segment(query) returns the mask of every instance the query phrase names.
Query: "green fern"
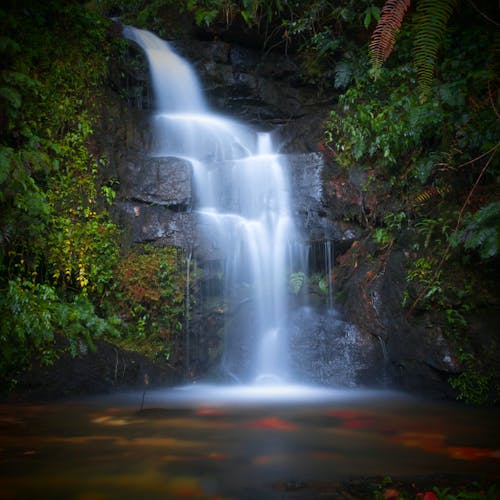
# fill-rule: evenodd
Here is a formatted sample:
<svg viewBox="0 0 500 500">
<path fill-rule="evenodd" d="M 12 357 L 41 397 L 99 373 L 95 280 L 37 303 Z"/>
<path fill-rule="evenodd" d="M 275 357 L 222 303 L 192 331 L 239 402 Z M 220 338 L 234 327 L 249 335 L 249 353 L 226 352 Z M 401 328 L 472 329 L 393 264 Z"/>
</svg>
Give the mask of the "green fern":
<svg viewBox="0 0 500 500">
<path fill-rule="evenodd" d="M 416 25 L 414 43 L 414 62 L 417 69 L 419 87 L 424 101 L 428 95 L 430 90 L 439 47 L 445 33 L 447 24 L 456 6 L 457 0 L 419 0 L 417 4 L 417 11 L 415 21 Z"/>
<path fill-rule="evenodd" d="M 467 226 L 452 239 L 452 244 L 455 248 L 462 242 L 466 250 L 476 249 L 482 259 L 487 259 L 498 255 L 500 247 L 500 202 L 494 202 L 478 210 L 472 218 Z"/>
<path fill-rule="evenodd" d="M 300 291 L 304 283 L 305 278 L 305 274 L 302 272 L 297 272 L 295 273 L 291 273 L 289 277 L 289 287 L 292 292 L 297 296 Z"/>
</svg>

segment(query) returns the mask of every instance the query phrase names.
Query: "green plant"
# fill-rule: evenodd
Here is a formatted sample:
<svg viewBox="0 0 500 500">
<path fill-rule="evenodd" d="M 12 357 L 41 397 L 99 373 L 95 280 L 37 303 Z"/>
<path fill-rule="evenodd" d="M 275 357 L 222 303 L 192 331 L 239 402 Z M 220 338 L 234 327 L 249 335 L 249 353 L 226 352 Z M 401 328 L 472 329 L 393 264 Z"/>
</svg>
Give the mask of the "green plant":
<svg viewBox="0 0 500 500">
<path fill-rule="evenodd" d="M 303 286 L 305 278 L 305 274 L 302 272 L 294 272 L 296 273 L 291 273 L 289 277 L 289 288 L 294 295 L 298 295 L 300 292 Z"/>
<path fill-rule="evenodd" d="M 480 485 L 474 482 L 467 489 L 467 491 L 461 491 L 457 493 L 452 493 L 452 489 L 450 487 L 442 488 L 434 487 L 432 491 L 437 495 L 438 500 L 495 500 L 497 497 L 497 486 L 494 484 L 490 486 L 487 490 L 485 488 L 481 488 Z"/>
<path fill-rule="evenodd" d="M 412 262 L 411 268 L 407 274 L 407 280 L 416 284 L 419 289 L 422 289 L 422 294 L 421 301 L 428 306 L 427 307 L 432 308 L 434 301 L 438 301 L 443 295 L 443 285 L 441 279 L 441 272 L 436 273 L 434 268 L 435 262 L 430 258 L 420 257 Z"/>
<path fill-rule="evenodd" d="M 500 387 L 494 385 L 499 383 L 494 379 L 494 373 L 492 369 L 485 366 L 475 358 L 473 354 L 462 351 L 459 360 L 464 366 L 463 371 L 459 374 L 450 378 L 450 385 L 459 392 L 457 398 L 471 404 L 485 404 L 489 402 L 493 399 L 493 402 L 498 400 Z"/>
<path fill-rule="evenodd" d="M 60 357 L 55 342 L 56 335 L 62 335 L 68 339 L 71 353 L 75 357 L 79 352 L 78 347 L 83 342 L 92 349 L 94 338 L 116 336 L 120 320 L 114 316 L 106 319 L 98 317 L 93 306 L 85 296 L 77 295 L 69 302 L 60 299 L 54 288 L 47 285 L 35 283 L 17 278 L 10 281 L 8 289 L 0 301 L 0 313 L 2 320 L 0 327 L 0 376 L 10 386 L 14 385 L 17 378 L 34 360 L 48 366 L 52 364 Z"/>
<path fill-rule="evenodd" d="M 464 248 L 468 250 L 477 250 L 481 258 L 484 259 L 495 257 L 498 253 L 500 246 L 500 202 L 493 202 L 484 207 L 480 208 L 473 216 L 470 216 L 464 228 L 453 235 L 452 242 L 452 246 L 456 248 L 458 245 L 463 244 Z"/>
<path fill-rule="evenodd" d="M 426 250 L 432 244 L 433 247 L 443 247 L 447 242 L 450 236 L 451 229 L 447 220 L 441 216 L 437 218 L 427 218 L 419 220 L 415 225 L 419 233 L 425 238 L 423 246 Z"/>
<path fill-rule="evenodd" d="M 0 253 L 1 375 L 11 381 L 34 360 L 49 365 L 59 354 L 55 345 L 56 336 L 67 340 L 74 355 L 82 345 L 90 346 L 97 337 L 117 335 L 117 318 L 101 316 L 103 300 L 113 287 L 113 267 L 118 255 L 117 232 L 101 202 L 99 183 L 106 165 L 96 152 L 93 135 L 93 127 L 98 122 L 110 48 L 109 22 L 81 4 L 55 0 L 47 2 L 6 2 L 0 9 L 0 54 L 2 62 L 0 69 L 0 234 Z M 110 200 L 112 192 L 103 193 Z"/>
<path fill-rule="evenodd" d="M 138 245 L 128 252 L 118 263 L 116 274 L 117 278 L 117 299 L 121 309 L 120 313 L 129 330 L 128 338 L 123 338 L 128 347 L 153 350 L 153 355 L 162 352 L 174 352 L 180 342 L 186 314 L 186 287 L 192 286 L 193 278 L 190 272 L 190 283 L 186 283 L 186 267 L 188 263 L 181 250 L 173 247 L 156 247 L 149 245 Z"/>
<path fill-rule="evenodd" d="M 373 235 L 373 240 L 377 243 L 383 246 L 389 246 L 393 244 L 397 234 L 402 230 L 407 218 L 405 212 L 399 212 L 397 213 L 389 212 L 384 215 L 383 223 L 384 227 L 375 228 Z"/>
<path fill-rule="evenodd" d="M 394 241 L 394 236 L 385 228 L 376 228 L 374 231 L 373 236 L 373 240 L 377 243 L 381 245 L 386 246 L 392 244 Z"/>
<path fill-rule="evenodd" d="M 438 49 L 443 40 L 448 21 L 456 6 L 458 0 L 418 0 L 415 22 L 416 27 L 414 43 L 414 59 L 417 70 L 420 90 L 423 97 L 428 97 L 430 91 L 433 78 L 433 72 L 436 65 Z"/>
<path fill-rule="evenodd" d="M 443 40 L 448 21 L 456 5 L 456 0 L 417 0 L 417 12 L 415 17 L 414 54 L 415 65 L 417 69 L 419 86 L 423 97 L 427 97 L 430 92 L 434 69 L 437 61 L 437 55 L 438 49 Z M 410 5 L 410 0 L 387 0 L 382 8 L 381 16 L 373 33 L 370 45 L 370 53 L 373 72 L 376 77 L 380 74 L 381 67 L 393 50 L 396 41 L 396 37 L 402 25 L 403 19 Z"/>
<path fill-rule="evenodd" d="M 411 0 L 387 0 L 383 5 L 378 22 L 372 34 L 371 41 L 369 49 L 374 76 L 378 77 L 383 64 L 392 53 L 396 40 L 396 36 L 400 29 L 403 21 L 404 16 L 410 5 Z"/>
</svg>

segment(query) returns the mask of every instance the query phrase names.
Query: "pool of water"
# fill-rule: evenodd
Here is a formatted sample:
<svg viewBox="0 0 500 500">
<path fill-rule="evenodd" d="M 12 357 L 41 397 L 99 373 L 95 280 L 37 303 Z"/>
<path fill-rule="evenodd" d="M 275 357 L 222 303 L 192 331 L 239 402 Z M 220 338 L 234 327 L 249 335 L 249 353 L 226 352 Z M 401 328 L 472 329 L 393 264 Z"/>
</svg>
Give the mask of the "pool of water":
<svg viewBox="0 0 500 500">
<path fill-rule="evenodd" d="M 194 385 L 178 388 L 117 394 L 42 404 L 0 404 L 0 498 L 75 498 L 79 499 L 186 498 L 294 498 L 308 488 L 286 492 L 281 485 L 319 484 L 343 478 L 375 476 L 410 477 L 431 474 L 452 474 L 483 479 L 497 479 L 500 462 L 499 410 L 470 408 L 459 405 L 424 401 L 397 392 L 322 389 L 316 387 L 271 385 L 219 387 L 207 385 Z M 315 498 L 316 492 L 306 498 Z"/>
</svg>

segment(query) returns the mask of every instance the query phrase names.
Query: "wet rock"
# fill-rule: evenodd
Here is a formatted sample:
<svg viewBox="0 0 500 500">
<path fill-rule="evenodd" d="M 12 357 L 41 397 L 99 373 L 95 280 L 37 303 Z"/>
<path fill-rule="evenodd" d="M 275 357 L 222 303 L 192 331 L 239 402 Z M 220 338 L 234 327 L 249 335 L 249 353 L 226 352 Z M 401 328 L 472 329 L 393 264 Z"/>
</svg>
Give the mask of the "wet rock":
<svg viewBox="0 0 500 500">
<path fill-rule="evenodd" d="M 191 164 L 187 161 L 178 158 L 166 157 L 158 157 L 130 156 L 121 162 L 118 171 L 120 178 L 120 189 L 118 194 L 121 199 L 137 201 L 169 207 L 177 211 L 185 211 L 192 203 L 192 181 Z"/>
<path fill-rule="evenodd" d="M 98 340 L 94 341 L 94 348 L 90 348 L 85 342 L 79 340 L 78 351 L 75 356 L 71 355 L 67 340 L 58 337 L 56 345 L 58 349 L 58 357 L 51 366 L 35 364 L 18 381 L 15 392 L 15 397 L 23 399 L 34 400 L 38 399 L 47 400 L 79 395 L 106 393 L 118 390 L 131 389 L 144 389 L 146 376 L 150 387 L 170 385 L 180 382 L 182 374 L 167 365 L 153 362 L 139 353 L 127 351 L 106 341 Z"/>
<path fill-rule="evenodd" d="M 323 311 L 307 307 L 303 307 L 294 311 L 291 318 L 290 331 L 290 346 L 291 372 L 295 374 L 298 380 L 314 383 L 340 387 L 354 387 L 360 385 L 384 385 L 384 357 L 376 339 L 359 331 L 354 324 L 343 321 L 334 310 Z"/>
<path fill-rule="evenodd" d="M 112 211 L 112 215 L 117 224 L 124 229 L 126 235 L 124 240 L 130 243 L 155 243 L 187 249 L 193 247 L 196 220 L 192 213 L 172 211 L 163 206 L 157 206 L 136 202 L 126 202 L 117 202 Z"/>
</svg>

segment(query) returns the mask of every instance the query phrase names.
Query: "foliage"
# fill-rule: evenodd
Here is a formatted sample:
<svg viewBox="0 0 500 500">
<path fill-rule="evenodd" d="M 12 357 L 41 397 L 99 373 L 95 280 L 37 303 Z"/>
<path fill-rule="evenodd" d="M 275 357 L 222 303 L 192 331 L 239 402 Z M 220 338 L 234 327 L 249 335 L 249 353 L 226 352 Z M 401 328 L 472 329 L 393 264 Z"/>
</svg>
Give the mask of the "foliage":
<svg viewBox="0 0 500 500">
<path fill-rule="evenodd" d="M 457 4 L 457 0 L 418 0 L 415 21 L 414 49 L 413 49 L 415 65 L 417 69 L 419 86 L 424 99 L 430 92 L 434 69 L 437 61 L 437 53 L 446 31 L 448 21 Z M 387 0 L 383 6 L 381 16 L 372 36 L 370 47 L 370 54 L 374 76 L 378 75 L 383 64 L 392 52 L 396 41 L 396 37 L 402 25 L 403 19 L 410 6 L 410 0 Z"/>
<path fill-rule="evenodd" d="M 456 0 L 419 0 L 417 3 L 417 12 L 415 20 L 414 58 L 418 76 L 420 89 L 423 96 L 427 97 L 429 94 L 433 77 L 433 73 L 437 60 L 437 55 L 438 49 L 443 39 L 448 21 L 456 5 Z"/>
<path fill-rule="evenodd" d="M 402 24 L 403 18 L 410 5 L 410 0 L 387 0 L 383 7 L 376 27 L 372 34 L 370 46 L 370 54 L 374 76 L 378 75 L 383 64 L 390 55 L 396 42 L 396 36 L 400 29 Z"/>
<path fill-rule="evenodd" d="M 377 243 L 383 246 L 389 246 L 393 244 L 398 233 L 400 233 L 403 228 L 406 224 L 406 213 L 402 211 L 398 213 L 388 212 L 384 215 L 383 222 L 383 227 L 378 227 L 373 230 L 373 240 Z"/>
<path fill-rule="evenodd" d="M 55 215 L 52 218 L 48 239 L 47 266 L 55 283 L 102 295 L 113 278 L 113 269 L 118 257 L 117 238 L 117 229 L 107 216 L 106 212 L 99 208 L 98 189 L 98 167 L 107 165 L 103 160 L 97 165 L 86 148 L 85 141 L 90 133 L 90 124 L 85 121 L 79 124 L 79 133 L 68 133 L 60 145 L 60 157 L 66 166 L 53 175 L 48 183 L 49 187 L 48 199 Z M 75 183 L 75 177 L 80 180 Z M 87 131 L 83 132 L 86 125 Z"/>
<path fill-rule="evenodd" d="M 454 235 L 452 243 L 455 247 L 462 243 L 467 250 L 477 250 L 481 258 L 484 259 L 495 257 L 498 253 L 500 246 L 500 202 L 493 202 L 481 208 L 472 216 L 470 216 L 467 225 L 460 231 Z"/>
<path fill-rule="evenodd" d="M 0 371 L 3 378 L 11 379 L 34 358 L 49 364 L 57 358 L 54 341 L 57 334 L 67 338 L 73 354 L 83 338 L 90 346 L 95 338 L 117 334 L 115 317 L 101 318 L 98 309 L 112 288 L 114 264 L 118 256 L 117 229 L 110 220 L 101 198 L 100 180 L 107 165 L 105 159 L 98 156 L 93 141 L 93 128 L 99 117 L 101 93 L 107 76 L 107 61 L 111 47 L 108 28 L 109 22 L 80 4 L 63 0 L 51 0 L 41 3 L 25 1 L 4 2 L 0 8 L 0 58 L 0 252 L 1 328 L 0 349 L 2 353 Z"/>
<path fill-rule="evenodd" d="M 282 12 L 288 2 L 281 0 L 242 0 L 238 2 L 229 0 L 187 0 L 187 10 L 195 13 L 195 20 L 198 25 L 210 26 L 217 18 L 220 14 L 227 26 L 231 23 L 236 15 L 240 15 L 248 27 L 259 26 L 270 23 L 274 17 L 278 17 Z"/>
<path fill-rule="evenodd" d="M 432 142 L 440 128 L 446 127 L 445 118 L 434 105 L 420 106 L 417 95 L 412 90 L 412 85 L 415 81 L 415 73 L 409 65 L 382 74 L 376 87 L 367 80 L 358 80 L 358 84 L 349 88 L 339 99 L 340 109 L 332 111 L 326 125 L 326 143 L 339 163 L 346 166 L 361 160 L 373 162 L 387 173 L 394 173 L 420 151 L 422 142 Z"/>
<path fill-rule="evenodd" d="M 471 161 L 471 156 L 483 157 L 477 152 L 495 151 L 498 130 L 496 114 L 489 101 L 491 83 L 494 76 L 490 69 L 494 37 L 486 31 L 480 34 L 473 28 L 464 28 L 459 35 L 449 35 L 444 42 L 449 54 L 438 66 L 440 80 L 434 83 L 428 100 L 421 102 L 417 86 L 417 75 L 410 63 L 412 35 L 403 27 L 400 33 L 399 49 L 392 61 L 395 66 L 383 68 L 376 82 L 358 74 L 353 85 L 339 98 L 339 107 L 331 112 L 326 124 L 325 145 L 333 158 L 343 166 L 361 165 L 372 171 L 375 166 L 378 178 L 384 178 L 398 191 L 392 191 L 410 201 L 406 208 L 422 213 L 429 201 L 443 201 L 452 198 L 453 186 L 466 186 L 474 172 L 480 168 L 480 162 Z M 491 179 L 495 177 L 498 168 L 492 163 L 489 173 Z M 457 49 L 457 37 L 466 43 Z M 454 223 L 449 219 L 446 224 L 450 226 Z"/>
<path fill-rule="evenodd" d="M 424 236 L 423 248 L 426 249 L 430 247 L 431 243 L 439 247 L 445 247 L 451 232 L 448 222 L 445 217 L 440 217 L 436 218 L 424 218 L 419 220 L 415 223 L 415 227 L 420 235 Z"/>
<path fill-rule="evenodd" d="M 287 53 L 289 49 L 295 50 L 298 48 L 306 69 L 307 79 L 322 86 L 334 86 L 338 88 L 344 88 L 350 83 L 357 68 L 355 53 L 362 49 L 344 34 L 350 29 L 365 31 L 375 21 L 379 19 L 380 11 L 374 0 L 344 0 L 334 3 L 328 0 L 300 0 L 292 2 L 285 0 L 187 0 L 180 2 L 172 0 L 136 0 L 132 2 L 121 0 L 102 0 L 93 2 L 99 11 L 107 15 L 120 16 L 123 22 L 149 28 L 162 36 L 172 36 L 177 30 L 171 21 L 172 16 L 168 12 L 175 12 L 176 17 L 181 13 L 186 21 L 191 20 L 198 26 L 217 36 L 224 34 L 232 29 L 251 33 L 255 40 L 259 40 L 263 49 L 270 50 L 279 48 Z"/>
<path fill-rule="evenodd" d="M 450 381 L 451 386 L 459 392 L 457 398 L 471 404 L 475 404 L 479 405 L 498 401 L 500 390 L 497 379 L 495 382 L 495 373 L 494 368 L 485 366 L 476 359 L 471 353 L 461 352 L 460 359 L 464 366 L 464 370 L 458 375 L 452 377 Z M 496 397 L 492 394 L 496 394 Z"/>
<path fill-rule="evenodd" d="M 148 245 L 139 245 L 130 250 L 121 260 L 117 269 L 117 288 L 119 296 L 120 312 L 121 316 L 128 326 L 129 331 L 128 338 L 124 339 L 129 346 L 140 347 L 142 339 L 147 341 L 151 350 L 153 343 L 158 351 L 155 355 L 170 357 L 172 349 L 176 348 L 181 339 L 186 311 L 186 269 L 187 261 L 181 250 L 173 247 L 155 247 Z"/>
<path fill-rule="evenodd" d="M 69 341 L 71 355 L 76 356 L 82 345 L 93 347 L 92 340 L 106 335 L 116 336 L 119 322 L 117 318 L 104 319 L 96 315 L 94 307 L 84 295 L 76 295 L 71 302 L 61 300 L 53 287 L 16 278 L 8 283 L 8 290 L 0 300 L 0 313 L 2 320 L 0 327 L 0 377 L 10 385 L 15 384 L 17 375 L 34 360 L 46 365 L 52 364 L 59 355 L 55 343 L 56 334 L 64 335 Z"/>
<path fill-rule="evenodd" d="M 389 476 L 385 476 L 377 481 L 373 494 L 375 500 L 383 500 L 389 498 L 393 498 L 403 500 L 410 499 L 435 500 L 493 500 L 497 498 L 497 485 L 494 483 L 488 486 L 475 481 L 467 481 L 459 485 L 440 487 L 435 486 L 426 490 L 427 486 L 418 488 L 415 482 L 404 481 L 400 480 L 394 480 Z M 422 488 L 422 492 L 417 490 Z"/>
<path fill-rule="evenodd" d="M 326 0 L 315 0 L 311 2 L 287 2 L 287 15 L 282 15 L 283 43 L 286 51 L 289 46 L 298 47 L 298 51 L 306 71 L 305 78 L 321 87 L 333 87 L 337 89 L 345 89 L 357 75 L 363 71 L 360 56 L 362 50 L 359 44 L 354 41 L 353 33 L 362 32 L 370 26 L 372 22 L 378 20 L 380 15 L 380 10 L 374 1 L 370 0 L 355 1 L 349 0 L 333 3 Z"/>
<path fill-rule="evenodd" d="M 479 485 L 473 483 L 468 490 L 470 491 L 461 491 L 457 493 L 452 493 L 450 487 L 442 488 L 434 487 L 433 490 L 438 500 L 495 500 L 497 497 L 497 486 L 494 484 L 489 487 L 485 492 L 484 489 L 478 488 Z M 479 491 L 474 491 L 476 489 Z"/>
</svg>

